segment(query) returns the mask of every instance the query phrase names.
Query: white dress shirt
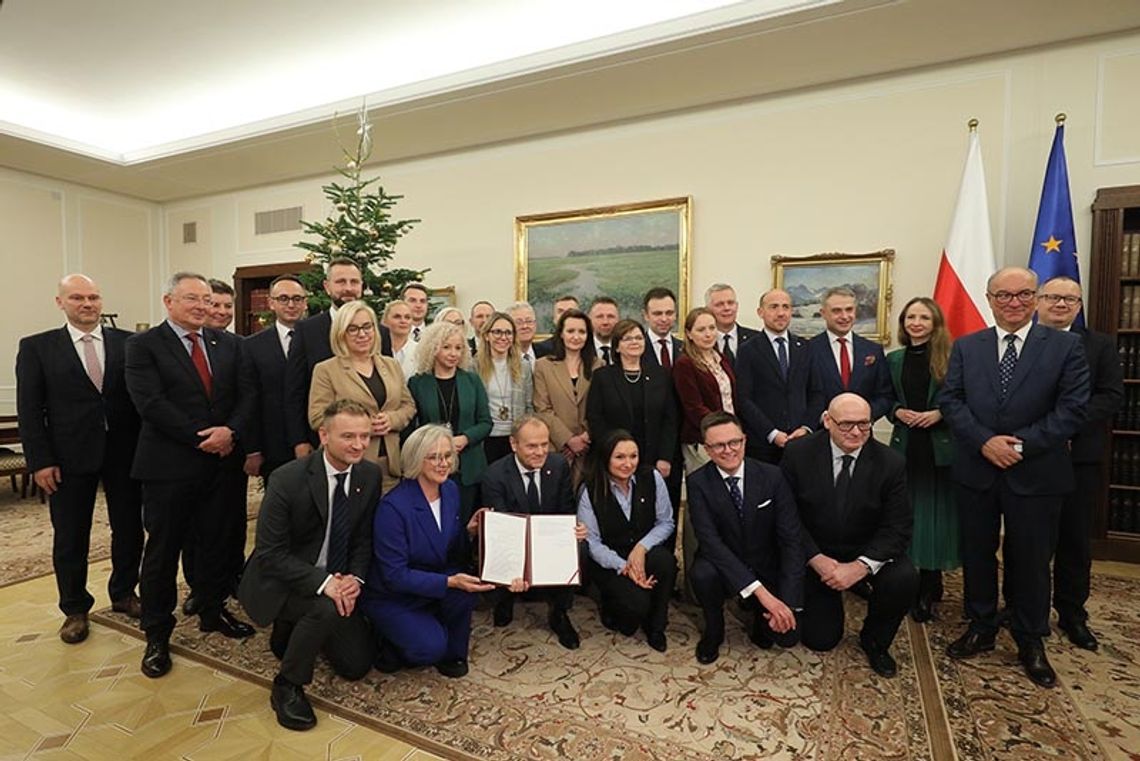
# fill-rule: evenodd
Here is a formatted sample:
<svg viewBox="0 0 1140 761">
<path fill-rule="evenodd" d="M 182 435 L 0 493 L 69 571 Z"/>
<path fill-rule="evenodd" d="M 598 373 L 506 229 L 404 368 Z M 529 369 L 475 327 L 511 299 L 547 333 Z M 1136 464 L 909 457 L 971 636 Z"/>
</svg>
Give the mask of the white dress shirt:
<svg viewBox="0 0 1140 761">
<path fill-rule="evenodd" d="M 93 339 L 92 343 L 101 369 L 105 371 L 106 366 L 104 342 L 102 329 L 98 326 L 89 333 L 85 333 L 68 322 L 66 327 L 81 365 L 86 369 L 87 366 L 83 338 L 89 334 Z"/>
<path fill-rule="evenodd" d="M 290 348 L 294 330 L 293 326 L 287 326 L 279 322 L 274 322 L 274 324 L 283 353 L 287 356 Z"/>
<path fill-rule="evenodd" d="M 850 466 L 851 470 L 850 472 L 852 477 L 856 466 L 857 460 L 861 453 L 862 447 L 851 452 L 845 452 L 836 445 L 834 441 L 829 442 L 831 448 L 833 472 L 833 481 L 837 480 L 842 469 L 842 459 L 844 455 L 849 455 L 854 458 Z M 870 570 L 870 574 L 875 575 L 887 561 L 876 560 L 860 555 L 857 560 L 864 562 Z"/>
<path fill-rule="evenodd" d="M 317 567 L 326 568 L 328 560 L 328 551 L 333 514 L 332 509 L 334 492 L 337 482 L 337 476 L 341 473 L 348 474 L 344 480 L 344 490 L 345 496 L 349 496 L 349 487 L 351 480 L 352 465 L 343 471 L 336 470 L 328 460 L 327 454 L 322 454 L 322 460 L 325 467 L 327 482 L 327 495 L 329 507 L 324 536 L 316 564 Z M 318 595 L 322 594 L 324 589 L 333 576 L 329 574 L 317 590 Z M 358 579 L 363 586 L 364 580 Z"/>
<path fill-rule="evenodd" d="M 1014 343 L 1015 352 L 1019 359 L 1029 332 L 1032 327 L 1032 321 L 1011 334 L 1016 337 Z M 1011 333 L 995 326 L 997 337 L 997 357 L 999 364 L 1006 348 L 1006 336 L 1010 335 Z"/>
</svg>

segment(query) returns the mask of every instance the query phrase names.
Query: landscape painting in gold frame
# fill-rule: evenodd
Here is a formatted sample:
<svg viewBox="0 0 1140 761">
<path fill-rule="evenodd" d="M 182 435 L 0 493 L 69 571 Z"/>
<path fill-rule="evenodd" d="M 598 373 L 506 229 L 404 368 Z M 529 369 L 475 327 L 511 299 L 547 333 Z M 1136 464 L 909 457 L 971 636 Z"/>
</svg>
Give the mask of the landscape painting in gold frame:
<svg viewBox="0 0 1140 761">
<path fill-rule="evenodd" d="M 886 346 L 890 343 L 891 334 L 889 318 L 892 299 L 891 269 L 895 253 L 892 248 L 865 254 L 827 253 L 803 257 L 776 255 L 771 258 L 774 286 L 789 292 L 793 308 L 792 329 L 801 336 L 812 337 L 826 328 L 820 311 L 823 294 L 831 287 L 847 286 L 856 293 L 856 321 L 854 330 L 857 334 Z"/>
</svg>

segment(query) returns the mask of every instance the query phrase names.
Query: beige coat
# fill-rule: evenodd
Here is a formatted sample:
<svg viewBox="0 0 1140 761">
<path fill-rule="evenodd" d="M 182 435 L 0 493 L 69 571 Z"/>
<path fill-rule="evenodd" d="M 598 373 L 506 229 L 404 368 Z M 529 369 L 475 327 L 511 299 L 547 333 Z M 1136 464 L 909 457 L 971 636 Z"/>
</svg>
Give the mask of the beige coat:
<svg viewBox="0 0 1140 761">
<path fill-rule="evenodd" d="M 544 356 L 535 363 L 533 372 L 534 386 L 534 410 L 549 426 L 552 448 L 559 452 L 571 437 L 586 430 L 586 400 L 591 382 L 581 374 L 576 387 L 572 383 L 563 361 Z"/>
<path fill-rule="evenodd" d="M 315 365 L 309 393 L 308 413 L 310 425 L 316 430 L 321 424 L 324 410 L 329 404 L 340 399 L 350 399 L 361 403 L 373 414 L 384 412 L 388 414 L 392 429 L 384 438 L 390 476 L 399 478 L 401 473 L 399 432 L 414 418 L 415 405 L 398 362 L 388 356 L 373 356 L 374 365 L 385 386 L 386 398 L 383 408 L 378 410 L 375 399 L 348 359 L 334 356 Z M 379 461 L 379 437 L 373 437 L 365 457 L 374 462 Z"/>
</svg>

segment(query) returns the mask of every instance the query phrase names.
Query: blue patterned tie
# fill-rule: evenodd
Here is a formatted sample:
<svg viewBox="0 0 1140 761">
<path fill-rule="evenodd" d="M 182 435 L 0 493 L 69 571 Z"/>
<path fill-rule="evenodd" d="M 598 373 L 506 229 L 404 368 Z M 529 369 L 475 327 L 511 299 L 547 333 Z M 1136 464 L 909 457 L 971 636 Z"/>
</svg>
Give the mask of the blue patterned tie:
<svg viewBox="0 0 1140 761">
<path fill-rule="evenodd" d="M 350 524 L 348 512 L 348 499 L 344 487 L 348 472 L 335 474 L 337 484 L 334 488 L 331 509 L 331 523 L 327 556 L 326 571 L 330 573 L 343 573 L 348 571 L 348 544 Z"/>
<path fill-rule="evenodd" d="M 1004 398 L 1014 374 L 1018 358 L 1015 346 L 1016 334 L 1010 334 L 1004 337 L 1007 345 L 999 363 L 999 374 L 1002 398 Z"/>
<path fill-rule="evenodd" d="M 787 378 L 789 365 L 787 350 L 785 344 L 786 339 L 782 336 L 776 338 L 778 359 L 779 364 L 782 374 L 785 379 Z"/>
<path fill-rule="evenodd" d="M 736 476 L 729 476 L 724 479 L 728 487 L 730 496 L 739 514 L 743 517 L 744 498 L 739 486 L 740 477 Z"/>
</svg>

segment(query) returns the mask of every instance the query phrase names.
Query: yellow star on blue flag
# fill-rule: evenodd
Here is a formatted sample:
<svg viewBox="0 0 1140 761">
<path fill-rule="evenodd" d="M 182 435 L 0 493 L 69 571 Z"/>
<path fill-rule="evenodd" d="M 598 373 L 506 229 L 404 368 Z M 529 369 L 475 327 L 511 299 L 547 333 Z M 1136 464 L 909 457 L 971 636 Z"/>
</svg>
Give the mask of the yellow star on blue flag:
<svg viewBox="0 0 1140 761">
<path fill-rule="evenodd" d="M 1047 164 L 1038 214 L 1029 259 L 1029 268 L 1033 270 L 1042 284 L 1055 277 L 1066 276 L 1079 283 L 1080 279 L 1068 176 L 1063 143 L 1064 125 L 1058 123 Z M 1084 327 L 1083 312 L 1078 315 L 1074 324 Z"/>
</svg>

